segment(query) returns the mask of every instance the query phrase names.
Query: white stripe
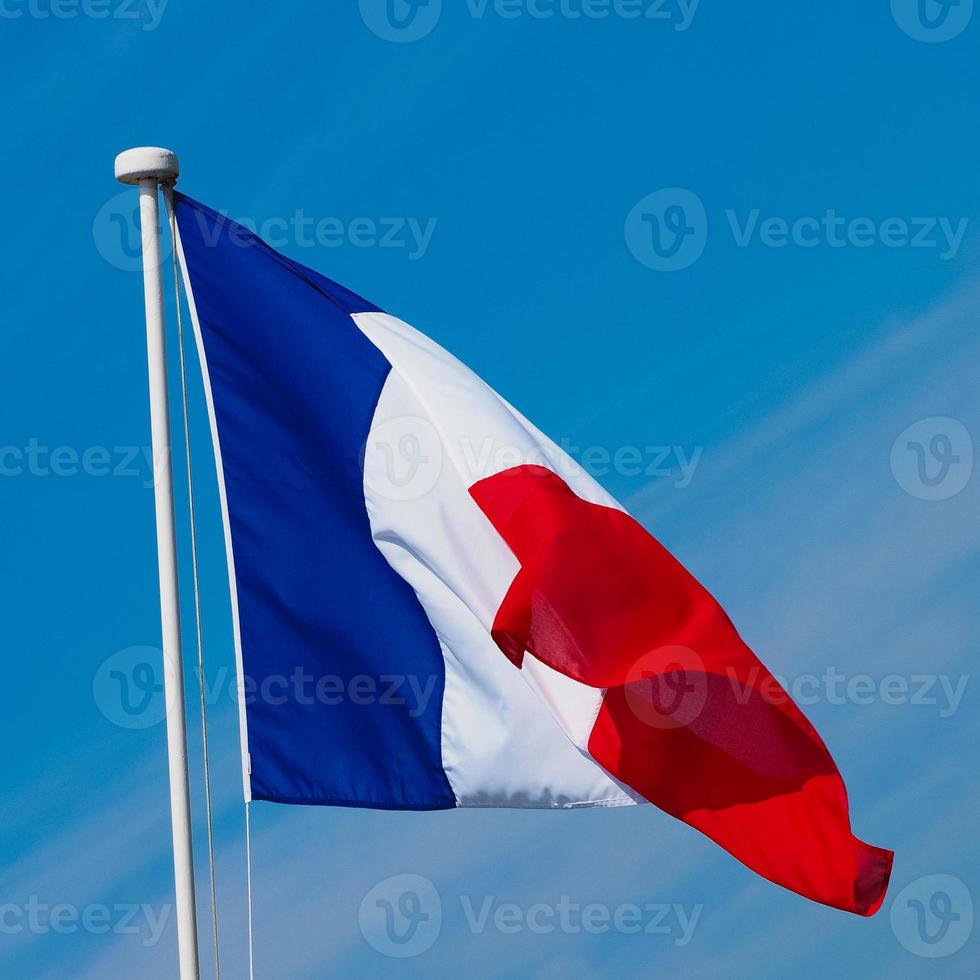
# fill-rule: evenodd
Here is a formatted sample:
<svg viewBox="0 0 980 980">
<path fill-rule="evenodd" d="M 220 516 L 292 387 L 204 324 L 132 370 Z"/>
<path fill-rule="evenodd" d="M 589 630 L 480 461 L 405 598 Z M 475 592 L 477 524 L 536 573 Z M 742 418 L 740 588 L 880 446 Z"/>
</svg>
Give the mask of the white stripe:
<svg viewBox="0 0 980 980">
<path fill-rule="evenodd" d="M 237 674 L 240 740 L 244 797 L 246 804 L 251 800 L 250 773 L 244 688 L 244 674 L 238 597 L 232 539 L 222 458 L 211 385 L 203 339 L 193 291 L 180 236 L 179 227 L 175 221 L 176 246 L 191 318 L 203 383 L 211 432 L 213 451 L 215 461 L 228 571 L 233 634 Z"/>
<path fill-rule="evenodd" d="M 355 314 L 354 321 L 394 365 L 381 394 L 365 452 L 364 487 L 374 540 L 391 565 L 415 590 L 440 640 L 447 670 L 442 720 L 443 764 L 460 806 L 564 807 L 625 805 L 638 802 L 583 751 L 603 693 L 560 675 L 528 656 L 521 671 L 508 661 L 489 635 L 493 618 L 519 567 L 515 557 L 468 493 L 475 481 L 523 461 L 537 462 L 559 471 L 578 493 L 584 476 L 586 498 L 606 503 L 610 498 L 551 443 L 459 362 L 415 330 L 385 314 Z"/>
</svg>

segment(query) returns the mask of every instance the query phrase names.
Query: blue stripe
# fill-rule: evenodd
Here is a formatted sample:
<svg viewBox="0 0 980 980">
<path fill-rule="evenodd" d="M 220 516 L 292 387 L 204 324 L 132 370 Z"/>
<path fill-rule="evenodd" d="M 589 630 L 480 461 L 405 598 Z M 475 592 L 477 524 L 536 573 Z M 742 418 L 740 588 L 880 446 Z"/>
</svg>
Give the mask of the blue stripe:
<svg viewBox="0 0 980 980">
<path fill-rule="evenodd" d="M 441 809 L 456 805 L 441 759 L 441 714 L 446 671 L 437 638 L 413 590 L 391 568 L 372 541 L 362 484 L 363 449 L 390 365 L 354 324 L 349 314 L 377 308 L 324 277 L 275 252 L 245 228 L 182 195 L 175 195 L 177 219 L 203 336 L 222 456 L 238 593 L 253 798 L 279 802 L 403 809 Z M 411 681 L 427 698 L 405 697 Z"/>
</svg>

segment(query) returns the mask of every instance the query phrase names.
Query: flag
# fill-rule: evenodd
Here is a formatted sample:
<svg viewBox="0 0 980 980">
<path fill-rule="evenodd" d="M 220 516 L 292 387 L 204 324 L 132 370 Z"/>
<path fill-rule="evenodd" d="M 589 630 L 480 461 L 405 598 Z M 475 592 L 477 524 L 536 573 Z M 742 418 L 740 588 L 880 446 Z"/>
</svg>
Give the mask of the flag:
<svg viewBox="0 0 980 980">
<path fill-rule="evenodd" d="M 652 804 L 708 836 L 757 873 L 810 899 L 863 915 L 875 913 L 883 900 L 893 854 L 853 837 L 844 782 L 818 733 L 745 643 L 710 593 L 575 462 L 470 370 L 423 334 L 332 281 L 278 253 L 242 226 L 181 194 L 174 194 L 179 248 L 208 402 L 226 540 L 236 652 L 242 685 L 241 722 L 246 797 L 283 803 L 418 810 L 476 807 L 571 808 Z"/>
</svg>

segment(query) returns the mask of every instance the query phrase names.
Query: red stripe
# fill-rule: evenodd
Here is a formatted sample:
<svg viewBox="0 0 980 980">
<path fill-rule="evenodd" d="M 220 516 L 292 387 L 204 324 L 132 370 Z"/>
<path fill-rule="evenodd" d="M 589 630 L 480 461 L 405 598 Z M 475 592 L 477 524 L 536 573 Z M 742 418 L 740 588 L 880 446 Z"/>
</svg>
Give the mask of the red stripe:
<svg viewBox="0 0 980 980">
<path fill-rule="evenodd" d="M 476 483 L 469 491 L 522 565 L 495 617 L 492 635 L 503 652 L 520 667 L 525 652 L 585 685 L 607 689 L 588 744 L 589 753 L 607 771 L 665 811 L 699 829 L 756 872 L 813 900 L 863 915 L 873 914 L 882 903 L 891 867 L 892 852 L 864 844 L 851 834 L 845 787 L 834 762 L 814 728 L 743 641 L 715 599 L 650 535 L 626 513 L 582 500 L 555 473 L 538 466 L 520 466 Z"/>
</svg>

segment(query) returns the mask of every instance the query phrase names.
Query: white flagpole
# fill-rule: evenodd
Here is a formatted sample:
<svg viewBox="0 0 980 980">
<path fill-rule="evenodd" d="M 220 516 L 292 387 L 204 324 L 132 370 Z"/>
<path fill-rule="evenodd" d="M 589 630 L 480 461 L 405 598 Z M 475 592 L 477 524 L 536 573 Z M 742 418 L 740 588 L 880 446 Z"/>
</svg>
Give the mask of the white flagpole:
<svg viewBox="0 0 980 980">
<path fill-rule="evenodd" d="M 139 186 L 147 344 L 156 525 L 161 613 L 170 791 L 177 914 L 180 980 L 199 980 L 199 968 L 184 699 L 171 450 L 163 304 L 158 189 L 161 184 L 172 185 L 179 175 L 177 156 L 169 150 L 143 146 L 123 152 L 115 159 L 115 175 L 122 183 Z"/>
</svg>

